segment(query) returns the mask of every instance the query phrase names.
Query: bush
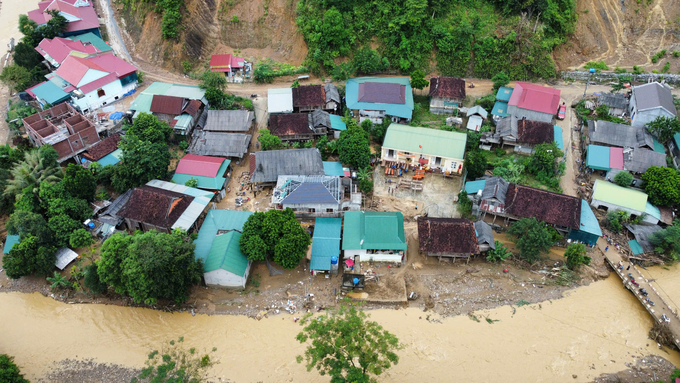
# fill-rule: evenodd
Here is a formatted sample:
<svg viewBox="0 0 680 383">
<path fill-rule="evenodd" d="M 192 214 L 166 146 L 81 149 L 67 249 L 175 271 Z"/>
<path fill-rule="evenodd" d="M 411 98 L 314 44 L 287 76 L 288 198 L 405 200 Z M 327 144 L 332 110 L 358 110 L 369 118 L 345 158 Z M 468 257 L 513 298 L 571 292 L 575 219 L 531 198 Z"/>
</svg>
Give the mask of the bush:
<svg viewBox="0 0 680 383">
<path fill-rule="evenodd" d="M 193 64 L 189 61 L 185 60 L 183 61 L 182 62 L 182 66 L 184 74 L 189 74 L 191 71 L 193 67 Z"/>
<path fill-rule="evenodd" d="M 671 62 L 666 62 L 662 69 L 662 73 L 668 73 L 670 69 L 671 64 L 669 63 Z"/>
<path fill-rule="evenodd" d="M 634 65 L 633 68 L 633 74 L 640 74 L 645 73 L 644 70 L 644 68 L 640 66 Z"/>
<path fill-rule="evenodd" d="M 198 187 L 198 180 L 194 178 L 191 178 L 185 182 L 185 186 L 194 188 Z"/>
<path fill-rule="evenodd" d="M 621 68 L 617 66 L 614 70 L 615 73 L 620 73 L 618 74 L 625 73 L 627 72 L 625 68 Z"/>
<path fill-rule="evenodd" d="M 72 232 L 70 236 L 69 242 L 70 246 L 74 249 L 90 246 L 94 241 L 93 237 L 85 228 L 81 228 Z"/>
<path fill-rule="evenodd" d="M 566 258 L 566 264 L 569 269 L 574 270 L 578 268 L 582 264 L 586 265 L 590 265 L 591 258 L 585 255 L 587 252 L 584 244 L 572 243 L 567 248 L 564 255 Z"/>
<path fill-rule="evenodd" d="M 652 63 L 657 63 L 659 59 L 665 56 L 667 52 L 666 49 L 664 49 L 654 54 L 651 59 Z"/>
<path fill-rule="evenodd" d="M 614 182 L 618 185 L 624 187 L 629 187 L 633 181 L 634 180 L 634 176 L 627 171 L 620 171 L 620 172 L 616 174 L 614 178 Z"/>
<path fill-rule="evenodd" d="M 548 230 L 545 223 L 532 218 L 522 218 L 511 226 L 507 233 L 517 238 L 515 243 L 520 251 L 520 257 L 530 263 L 534 263 L 541 259 L 541 254 L 549 251 L 553 243 L 551 234 Z"/>
<path fill-rule="evenodd" d="M 102 282 L 97 271 L 98 267 L 96 262 L 85 267 L 84 278 L 84 286 L 94 295 L 100 295 L 106 292 L 108 287 L 106 283 Z"/>
<path fill-rule="evenodd" d="M 502 262 L 513 255 L 500 241 L 495 241 L 495 249 L 490 249 L 487 253 L 486 260 L 490 262 L 498 262 L 498 263 Z"/>
<path fill-rule="evenodd" d="M 260 133 L 258 140 L 260 143 L 262 151 L 269 150 L 274 150 L 278 149 L 282 146 L 281 139 L 277 136 L 272 135 L 268 129 L 262 129 L 258 132 Z"/>
<path fill-rule="evenodd" d="M 467 192 L 463 189 L 458 195 L 458 202 L 457 209 L 460 214 L 462 218 L 470 219 L 472 216 L 472 202 L 468 196 Z"/>
<path fill-rule="evenodd" d="M 609 70 L 609 68 L 605 63 L 604 61 L 588 61 L 584 66 L 585 69 L 596 69 L 597 73 L 603 70 Z"/>
<path fill-rule="evenodd" d="M 680 57 L 680 51 L 675 50 L 672 54 L 674 58 L 676 58 Z"/>
<path fill-rule="evenodd" d="M 29 381 L 25 379 L 21 373 L 19 368 L 14 362 L 14 358 L 9 356 L 3 353 L 0 357 L 0 381 L 4 383 L 29 383 Z"/>
<path fill-rule="evenodd" d="M 363 179 L 359 181 L 359 188 L 363 193 L 368 194 L 369 194 L 373 191 L 374 185 L 373 181 L 369 179 Z"/>
</svg>

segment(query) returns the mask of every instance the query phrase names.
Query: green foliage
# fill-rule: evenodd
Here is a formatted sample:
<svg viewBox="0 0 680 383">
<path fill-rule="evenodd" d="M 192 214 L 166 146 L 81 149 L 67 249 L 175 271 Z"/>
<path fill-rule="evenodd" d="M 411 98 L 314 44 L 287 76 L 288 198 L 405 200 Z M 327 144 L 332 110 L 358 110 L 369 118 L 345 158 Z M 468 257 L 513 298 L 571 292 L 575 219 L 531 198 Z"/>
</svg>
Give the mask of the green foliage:
<svg viewBox="0 0 680 383">
<path fill-rule="evenodd" d="M 664 65 L 661 71 L 663 72 L 661 73 L 668 73 L 670 69 L 671 63 L 667 61 Z"/>
<path fill-rule="evenodd" d="M 19 92 L 24 90 L 32 86 L 34 82 L 32 78 L 33 77 L 30 71 L 24 67 L 20 66 L 16 64 L 12 64 L 3 68 L 2 72 L 0 74 L 0 81 L 1 81 L 8 86 L 15 92 Z"/>
<path fill-rule="evenodd" d="M 281 148 L 281 139 L 277 136 L 272 135 L 268 129 L 260 129 L 259 132 L 258 140 L 260 143 L 262 150 L 275 150 Z"/>
<path fill-rule="evenodd" d="M 161 29 L 162 35 L 164 39 L 172 39 L 178 36 L 181 28 L 182 14 L 180 9 L 184 4 L 183 0 L 156 0 L 156 10 L 158 13 L 162 13 Z"/>
<path fill-rule="evenodd" d="M 48 226 L 53 233 L 55 245 L 60 248 L 69 246 L 71 233 L 82 227 L 81 223 L 64 214 L 59 214 L 49 219 Z"/>
<path fill-rule="evenodd" d="M 370 133 L 370 137 L 371 137 L 373 141 L 381 145 L 382 145 L 385 136 L 388 128 L 391 123 L 390 119 L 383 119 L 382 124 L 374 124 Z"/>
<path fill-rule="evenodd" d="M 94 238 L 87 230 L 83 228 L 79 228 L 71 233 L 69 240 L 70 247 L 74 249 L 90 246 L 94 242 Z"/>
<path fill-rule="evenodd" d="M 268 258 L 273 260 L 284 268 L 292 269 L 298 266 L 301 259 L 305 256 L 307 249 L 311 243 L 310 236 L 302 227 L 296 219 L 292 210 L 288 208 L 284 210 L 269 210 L 265 213 L 257 212 L 250 216 L 244 225 L 242 235 L 239 242 L 241 250 L 249 260 L 262 261 Z"/>
<path fill-rule="evenodd" d="M 191 285 L 199 283 L 201 279 L 202 264 L 194 259 L 194 245 L 183 232 L 175 231 L 169 234 L 152 231 L 144 233 L 137 232 L 131 236 L 115 234 L 105 241 L 101 251 L 101 258 L 97 271 L 101 280 L 114 288 L 118 294 L 128 294 L 135 302 L 150 305 L 156 304 L 159 299 L 167 299 L 182 304 L 188 297 L 189 289 Z"/>
<path fill-rule="evenodd" d="M 3 257 L 3 267 L 8 278 L 17 279 L 23 276 L 36 274 L 46 276 L 54 269 L 56 260 L 56 247 L 47 245 L 47 243 L 43 242 L 37 237 L 31 235 L 23 237 L 19 243 L 14 245 L 8 254 Z"/>
<path fill-rule="evenodd" d="M 591 258 L 586 255 L 587 251 L 585 245 L 577 243 L 571 243 L 567 248 L 564 255 L 566 258 L 566 264 L 569 269 L 574 270 L 578 268 L 581 264 L 590 265 Z"/>
<path fill-rule="evenodd" d="M 624 187 L 629 187 L 633 181 L 634 180 L 634 176 L 627 171 L 620 171 L 620 172 L 616 174 L 614 178 L 614 182 L 618 185 Z"/>
<path fill-rule="evenodd" d="M 654 55 L 651 58 L 652 63 L 657 63 L 659 59 L 660 59 L 665 56 L 667 52 L 666 49 L 664 49 L 658 52 Z"/>
<path fill-rule="evenodd" d="M 26 102 L 20 100 L 18 101 L 13 101 L 8 99 L 9 108 L 7 114 L 6 121 L 12 129 L 18 129 L 23 126 L 22 119 L 36 113 L 36 110 Z M 5 169 L 9 169 L 9 167 L 5 167 Z"/>
<path fill-rule="evenodd" d="M 458 195 L 458 201 L 457 210 L 461 215 L 462 218 L 470 219 L 472 216 L 472 202 L 468 196 L 467 192 L 463 189 Z"/>
<path fill-rule="evenodd" d="M 209 70 L 205 70 L 201 76 L 201 81 L 198 86 L 203 89 L 214 88 L 221 91 L 225 90 L 227 86 L 227 82 L 226 77 L 222 72 L 212 72 Z"/>
<path fill-rule="evenodd" d="M 194 178 L 192 178 L 185 182 L 185 186 L 196 188 L 198 185 L 198 180 Z"/>
<path fill-rule="evenodd" d="M 486 155 L 481 150 L 477 149 L 467 153 L 465 161 L 465 166 L 467 170 L 469 179 L 475 179 L 484 176 L 486 170 L 488 166 Z"/>
<path fill-rule="evenodd" d="M 199 383 L 205 381 L 205 371 L 214 364 L 209 354 L 201 354 L 197 353 L 195 348 L 186 349 L 182 347 L 183 337 L 179 337 L 177 341 L 174 340 L 165 345 L 161 352 L 155 350 L 149 354 L 146 363 L 146 367 L 142 371 L 138 377 L 132 379 L 131 383 Z M 217 350 L 214 347 L 213 352 Z"/>
<path fill-rule="evenodd" d="M 680 175 L 675 169 L 664 167 L 650 167 L 642 176 L 643 184 L 643 188 L 648 195 L 650 203 L 656 206 L 670 206 L 680 204 Z"/>
<path fill-rule="evenodd" d="M 475 105 L 479 105 L 483 108 L 490 114 L 492 110 L 495 103 L 495 99 L 496 97 L 494 93 L 487 95 L 478 99 L 475 101 Z"/>
<path fill-rule="evenodd" d="M 270 59 L 261 62 L 256 65 L 253 74 L 255 82 L 259 84 L 266 83 L 271 83 L 275 77 L 295 75 L 296 74 L 308 73 L 309 69 L 304 66 L 297 67 L 287 64 L 274 62 Z"/>
<path fill-rule="evenodd" d="M 618 74 L 625 73 L 627 72 L 625 68 L 621 68 L 617 66 L 616 66 L 614 70 L 614 73 L 620 73 Z"/>
<path fill-rule="evenodd" d="M 508 258 L 512 256 L 512 253 L 500 242 L 496 240 L 495 243 L 495 249 L 490 249 L 487 253 L 486 260 L 490 262 L 497 262 L 499 263 L 504 261 Z"/>
<path fill-rule="evenodd" d="M 292 88 L 296 88 L 300 86 L 299 80 L 297 79 L 295 80 L 294 80 L 290 87 Z"/>
<path fill-rule="evenodd" d="M 143 141 L 148 141 L 154 143 L 167 142 L 170 138 L 174 130 L 166 123 L 161 121 L 155 116 L 149 113 L 140 113 L 134 121 L 133 125 L 129 127 L 126 132 L 126 135 L 130 136 L 134 136 Z"/>
<path fill-rule="evenodd" d="M 58 271 L 54 271 L 54 272 L 53 276 L 45 278 L 51 284 L 50 288 L 52 289 L 50 290 L 56 290 L 56 289 L 68 287 L 69 285 L 68 279 L 62 276 Z"/>
<path fill-rule="evenodd" d="M 167 176 L 168 167 L 170 163 L 170 153 L 167 145 L 163 142 L 154 143 L 147 141 L 142 141 L 133 135 L 120 142 L 119 147 L 122 151 L 122 162 L 115 166 L 111 178 L 111 183 L 118 193 L 122 193 L 131 188 L 141 186 L 153 179 L 163 179 Z"/>
<path fill-rule="evenodd" d="M 644 70 L 644 68 L 640 66 L 634 65 L 633 68 L 633 74 L 640 74 L 645 73 Z"/>
<path fill-rule="evenodd" d="M 341 132 L 337 145 L 340 162 L 351 166 L 355 168 L 360 169 L 368 167 L 370 163 L 370 142 L 368 138 L 368 134 L 361 127 L 357 126 L 356 120 L 348 119 L 346 122 L 347 126 L 347 130 Z"/>
<path fill-rule="evenodd" d="M 659 116 L 654 121 L 647 123 L 647 128 L 659 141 L 661 143 L 665 145 L 668 144 L 675 134 L 680 133 L 680 121 L 676 117 L 671 118 L 663 116 Z"/>
<path fill-rule="evenodd" d="M 618 234 L 622 232 L 624 224 L 630 222 L 630 217 L 628 213 L 623 211 L 610 211 L 607 215 L 605 221 L 609 227 L 612 231 Z"/>
<path fill-rule="evenodd" d="M 190 61 L 184 60 L 182 62 L 182 67 L 184 74 L 189 74 L 191 71 L 193 67 L 193 65 Z"/>
<path fill-rule="evenodd" d="M 649 236 L 649 240 L 654 246 L 655 252 L 666 255 L 668 259 L 675 260 L 675 261 L 680 260 L 680 220 L 676 219 L 673 223 L 673 225 L 653 233 Z"/>
<path fill-rule="evenodd" d="M 231 21 L 233 23 L 238 23 L 239 21 L 239 19 L 237 15 L 233 15 Z"/>
<path fill-rule="evenodd" d="M 180 150 L 186 152 L 186 151 L 188 148 L 189 144 L 187 140 L 184 140 L 180 142 L 178 146 Z"/>
<path fill-rule="evenodd" d="M 605 63 L 604 61 L 589 61 L 584 65 L 584 69 L 596 69 L 597 73 L 603 70 L 609 70 L 609 68 Z"/>
<path fill-rule="evenodd" d="M 559 175 L 559 168 L 557 164 L 557 159 L 561 158 L 564 154 L 557 146 L 555 142 L 552 143 L 540 144 L 535 147 L 528 166 L 527 169 L 532 174 L 537 175 L 542 172 L 551 177 Z"/>
<path fill-rule="evenodd" d="M 13 358 L 5 354 L 0 354 L 0 382 L 7 383 L 29 383 L 29 381 L 24 378 L 20 371 L 19 367 L 14 363 Z"/>
<path fill-rule="evenodd" d="M 269 64 L 262 63 L 255 66 L 253 74 L 255 82 L 260 84 L 265 83 L 272 83 L 275 76 L 274 72 Z"/>
<path fill-rule="evenodd" d="M 505 86 L 509 83 L 510 79 L 508 75 L 503 71 L 501 71 L 492 77 L 493 87 L 493 93 L 497 92 L 500 87 Z"/>
<path fill-rule="evenodd" d="M 368 320 L 368 315 L 346 300 L 338 309 L 330 314 L 313 317 L 309 314 L 301 322 L 304 328 L 296 337 L 297 341 L 308 346 L 303 356 L 297 356 L 297 363 L 305 362 L 308 371 L 315 369 L 323 376 L 331 376 L 331 382 L 371 382 L 376 381 L 374 377 L 380 375 L 393 365 L 398 363 L 400 357 L 395 353 L 403 347 L 396 336 L 385 330 L 376 322 Z"/>
<path fill-rule="evenodd" d="M 137 69 L 136 73 L 137 75 L 137 82 L 138 84 L 142 84 L 144 80 L 143 81 L 145 73 Z"/>
<path fill-rule="evenodd" d="M 377 51 L 366 46 L 355 52 L 351 62 L 353 68 L 357 74 L 372 74 L 387 70 L 389 67 L 389 61 L 387 58 L 383 58 Z"/>
<path fill-rule="evenodd" d="M 422 70 L 418 69 L 414 70 L 416 71 L 411 72 L 411 76 L 410 83 L 412 88 L 421 90 L 425 87 L 429 85 L 429 81 L 425 79 L 425 75 Z"/>
<path fill-rule="evenodd" d="M 89 202 L 94 201 L 97 185 L 96 180 L 91 171 L 81 166 L 74 164 L 69 164 L 65 171 L 65 173 L 62 181 L 65 191 L 75 198 L 83 199 Z"/>
<path fill-rule="evenodd" d="M 205 96 L 209 103 L 212 110 L 234 110 L 241 109 L 254 110 L 253 105 L 251 100 L 225 93 L 217 88 L 210 87 L 206 89 Z"/>
<path fill-rule="evenodd" d="M 316 143 L 316 147 L 319 151 L 321 155 L 323 161 L 327 161 L 329 154 L 328 142 L 329 144 L 328 138 L 325 134 L 318 139 Z"/>
<path fill-rule="evenodd" d="M 6 228 L 9 234 L 14 235 L 19 235 L 21 241 L 32 236 L 37 238 L 38 242 L 43 243 L 50 243 L 52 240 L 52 234 L 47 225 L 47 223 L 42 215 L 32 212 L 18 210 L 12 214 L 6 224 Z"/>
<path fill-rule="evenodd" d="M 97 264 L 93 263 L 85 267 L 84 278 L 83 285 L 94 295 L 101 295 L 107 291 L 107 287 L 106 283 L 102 282 L 99 277 Z"/>
<path fill-rule="evenodd" d="M 63 173 L 56 161 L 58 155 L 55 149 L 48 145 L 46 145 L 37 150 L 35 149 L 25 153 L 23 160 L 15 164 L 10 172 L 12 177 L 8 182 L 3 192 L 4 196 L 18 199 L 25 190 L 37 191 L 41 182 L 54 183 L 59 182 Z"/>
<path fill-rule="evenodd" d="M 493 168 L 493 175 L 498 176 L 504 178 L 507 182 L 518 183 L 522 179 L 522 175 L 524 171 L 525 166 L 515 160 L 506 158 L 492 164 Z"/>
<path fill-rule="evenodd" d="M 520 257 L 530 263 L 534 263 L 541 259 L 541 254 L 548 252 L 553 243 L 551 236 L 544 222 L 541 222 L 533 218 L 523 218 L 512 225 L 508 231 L 508 233 L 516 238 L 516 245 L 520 252 Z"/>
<path fill-rule="evenodd" d="M 373 191 L 374 185 L 373 181 L 369 179 L 363 179 L 359 181 L 359 189 L 364 193 L 369 194 Z"/>
</svg>

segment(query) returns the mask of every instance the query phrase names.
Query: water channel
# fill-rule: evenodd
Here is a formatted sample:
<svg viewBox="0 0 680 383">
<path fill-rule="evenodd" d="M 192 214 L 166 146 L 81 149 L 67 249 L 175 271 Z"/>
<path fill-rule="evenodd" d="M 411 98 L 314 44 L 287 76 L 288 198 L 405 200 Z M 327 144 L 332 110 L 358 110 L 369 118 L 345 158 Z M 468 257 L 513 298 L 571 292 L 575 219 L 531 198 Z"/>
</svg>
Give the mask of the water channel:
<svg viewBox="0 0 680 383">
<path fill-rule="evenodd" d="M 602 374 L 625 370 L 624 362 L 632 362 L 635 356 L 657 354 L 680 366 L 680 353 L 666 353 L 647 338 L 651 318 L 616 277 L 612 277 L 568 292 L 563 299 L 515 308 L 508 306 L 474 313 L 480 322 L 466 316 L 439 318 L 414 308 L 403 310 L 375 310 L 370 312 L 372 318 L 397 335 L 404 344 L 400 363 L 379 380 L 387 382 L 450 381 L 487 382 L 502 377 L 506 380 L 529 382 L 562 381 L 588 381 Z M 301 328 L 288 315 L 274 316 L 260 321 L 240 316 L 217 316 L 165 313 L 147 309 L 89 304 L 64 304 L 38 294 L 0 293 L 0 353 L 12 354 L 30 380 L 43 377 L 59 360 L 93 358 L 99 362 L 141 367 L 149 350 L 160 347 L 166 341 L 184 335 L 186 345 L 207 349 L 217 347 L 216 358 L 219 362 L 210 374 L 237 382 L 329 381 L 295 363 L 295 357 L 304 350 L 293 338 Z M 677 271 L 654 270 L 669 283 L 680 279 Z M 487 317 L 495 321 L 491 325 L 486 321 Z"/>
</svg>

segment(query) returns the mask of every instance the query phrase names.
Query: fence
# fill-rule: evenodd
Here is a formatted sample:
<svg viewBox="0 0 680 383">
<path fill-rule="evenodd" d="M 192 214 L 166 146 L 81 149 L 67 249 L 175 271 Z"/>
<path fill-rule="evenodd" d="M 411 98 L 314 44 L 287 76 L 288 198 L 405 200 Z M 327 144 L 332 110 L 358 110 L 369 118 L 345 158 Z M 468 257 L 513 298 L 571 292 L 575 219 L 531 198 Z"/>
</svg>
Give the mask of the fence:
<svg viewBox="0 0 680 383">
<path fill-rule="evenodd" d="M 587 71 L 563 71 L 561 74 L 561 78 L 565 80 L 588 81 L 595 83 L 617 81 L 621 77 L 629 77 L 634 81 L 638 82 L 663 81 L 670 84 L 680 84 L 680 74 L 670 74 L 648 73 L 635 74 L 631 73 L 621 73 L 603 72 L 591 74 Z"/>
</svg>

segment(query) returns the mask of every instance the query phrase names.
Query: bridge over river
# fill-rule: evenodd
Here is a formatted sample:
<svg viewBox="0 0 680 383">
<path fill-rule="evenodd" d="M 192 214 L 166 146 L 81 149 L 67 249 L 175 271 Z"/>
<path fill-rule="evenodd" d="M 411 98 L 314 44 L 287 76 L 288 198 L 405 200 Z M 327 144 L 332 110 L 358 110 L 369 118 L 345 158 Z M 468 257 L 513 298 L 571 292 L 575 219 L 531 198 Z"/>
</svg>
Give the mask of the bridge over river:
<svg viewBox="0 0 680 383">
<path fill-rule="evenodd" d="M 618 276 L 622 279 L 624 286 L 631 291 L 653 318 L 657 322 L 664 323 L 663 315 L 670 319 L 668 325 L 673 335 L 673 340 L 677 348 L 680 349 L 680 319 L 677 308 L 670 304 L 672 301 L 665 291 L 656 284 L 653 279 L 648 279 L 648 273 L 641 267 L 625 261 L 620 253 L 611 245 L 606 252 L 607 243 L 604 238 L 600 238 L 597 244 L 598 248 L 604 253 L 606 261 L 615 271 Z M 640 291 L 641 287 L 645 289 L 648 295 L 644 296 Z M 638 285 L 632 284 L 631 275 Z M 647 298 L 655 304 L 652 305 L 646 301 Z M 621 270 L 618 265 L 624 265 Z"/>
</svg>

